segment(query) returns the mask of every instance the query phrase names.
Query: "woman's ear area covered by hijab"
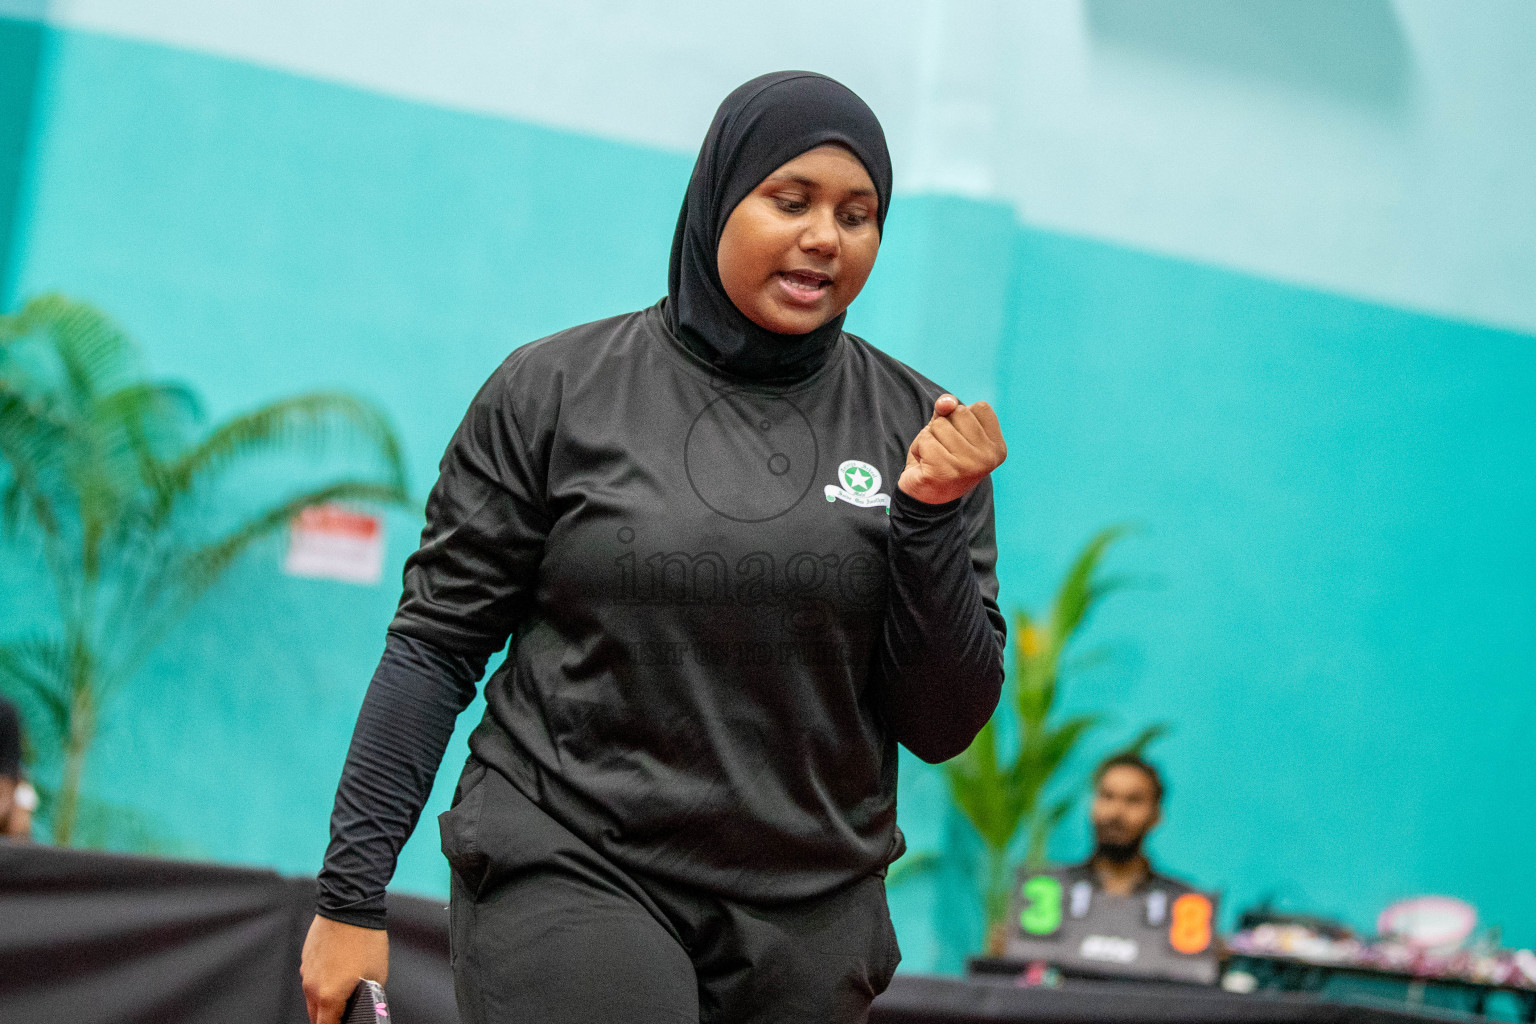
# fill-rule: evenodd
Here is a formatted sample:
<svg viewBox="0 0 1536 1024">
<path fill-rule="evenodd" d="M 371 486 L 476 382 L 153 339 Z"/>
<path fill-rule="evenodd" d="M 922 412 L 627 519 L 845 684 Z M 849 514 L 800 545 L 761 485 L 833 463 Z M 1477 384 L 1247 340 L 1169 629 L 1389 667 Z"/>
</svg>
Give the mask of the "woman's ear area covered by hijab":
<svg viewBox="0 0 1536 1024">
<path fill-rule="evenodd" d="M 775 169 L 731 210 L 718 241 L 717 268 L 723 289 L 736 308 L 760 328 L 779 334 L 803 336 L 840 316 L 862 289 L 874 265 L 880 242 L 880 198 L 863 163 L 846 147 L 828 143 L 802 154 Z"/>
<path fill-rule="evenodd" d="M 675 231 L 664 314 L 668 326 L 686 348 L 727 375 L 761 381 L 790 381 L 804 378 L 825 363 L 840 339 L 844 308 L 858 289 L 846 287 L 856 279 L 842 268 L 843 286 L 836 291 L 818 282 L 817 274 L 829 274 L 825 239 L 809 241 L 811 252 L 775 258 L 758 251 L 751 259 L 737 259 L 760 246 L 739 247 L 737 243 L 768 238 L 746 220 L 731 226 L 730 219 L 739 211 L 755 219 L 793 214 L 794 198 L 775 199 L 768 183 L 794 164 L 796 177 L 814 181 L 820 187 L 849 183 L 843 179 L 863 175 L 856 188 L 873 190 L 871 235 L 876 249 L 891 195 L 891 165 L 882 127 L 870 108 L 847 87 L 821 74 L 788 70 L 758 77 L 735 89 L 719 106 L 695 164 Z M 722 282 L 722 266 L 730 272 L 737 296 L 753 290 L 752 275 L 757 274 L 756 300 L 733 301 Z M 780 271 L 811 271 L 804 279 L 767 282 L 781 289 L 776 296 L 763 282 Z M 854 215 L 849 205 L 836 244 L 843 246 Z M 730 251 L 722 263 L 719 248 L 723 243 Z"/>
</svg>

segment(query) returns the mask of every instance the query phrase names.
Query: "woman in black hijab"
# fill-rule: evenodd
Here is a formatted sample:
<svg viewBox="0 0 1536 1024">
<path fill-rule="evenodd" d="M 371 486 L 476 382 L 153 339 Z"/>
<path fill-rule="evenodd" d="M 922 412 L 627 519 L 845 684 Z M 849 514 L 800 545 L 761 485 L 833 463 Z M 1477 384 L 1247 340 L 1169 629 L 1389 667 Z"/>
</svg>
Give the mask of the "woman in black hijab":
<svg viewBox="0 0 1536 1024">
<path fill-rule="evenodd" d="M 1002 678 L 1003 619 L 998 610 L 990 473 L 1006 455 L 996 417 L 984 402 L 968 406 L 840 326 L 874 263 L 891 191 L 889 156 L 875 115 L 848 89 L 821 75 L 787 71 L 746 82 L 720 106 L 694 169 L 674 240 L 667 298 L 647 310 L 571 329 L 515 350 L 478 394 L 443 458 L 420 548 L 407 562 L 402 600 L 359 717 L 332 815 L 332 837 L 301 970 L 312 1020 L 330 1024 L 355 980 L 387 973 L 383 893 L 399 850 L 424 805 L 445 745 L 490 656 L 511 639 L 507 658 L 486 686 L 487 708 L 441 833 L 452 872 L 452 943 L 457 996 L 465 1023 L 861 1021 L 900 960 L 883 893 L 884 868 L 905 848 L 894 818 L 898 742 L 932 763 L 960 753 L 994 710 Z"/>
<path fill-rule="evenodd" d="M 720 106 L 698 157 L 675 232 L 669 274 L 668 325 L 687 345 L 727 373 L 757 380 L 780 381 L 802 377 L 819 366 L 840 334 L 845 308 L 859 290 L 872 264 L 890 199 L 892 172 L 882 130 L 872 111 L 852 92 L 824 76 L 786 71 L 757 78 L 736 89 Z M 753 322 L 725 292 L 718 265 L 719 242 L 737 206 L 785 163 L 823 146 L 843 148 L 863 174 L 862 186 L 874 192 L 858 207 L 861 249 L 855 256 L 864 272 L 834 304 L 842 306 L 830 318 L 820 309 L 786 331 L 776 331 Z"/>
</svg>

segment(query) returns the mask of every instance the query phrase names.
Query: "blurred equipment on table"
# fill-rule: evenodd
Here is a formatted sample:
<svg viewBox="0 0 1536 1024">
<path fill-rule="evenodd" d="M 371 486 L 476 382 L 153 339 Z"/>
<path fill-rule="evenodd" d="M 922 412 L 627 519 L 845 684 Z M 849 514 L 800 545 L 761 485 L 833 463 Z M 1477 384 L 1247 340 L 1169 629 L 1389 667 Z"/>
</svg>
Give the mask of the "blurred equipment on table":
<svg viewBox="0 0 1536 1024">
<path fill-rule="evenodd" d="M 1503 948 L 1497 927 L 1476 935 L 1477 912 L 1469 903 L 1445 896 L 1422 896 L 1392 904 L 1378 918 L 1376 939 L 1363 940 L 1344 924 L 1324 918 L 1275 913 L 1266 905 L 1244 912 L 1228 942 L 1231 957 L 1222 985 L 1237 992 L 1261 989 L 1324 992 L 1335 995 L 1369 990 L 1379 996 L 1391 992 L 1411 1003 L 1485 1014 L 1494 998 L 1512 1001 L 1517 1018 L 1536 1023 L 1536 952 Z"/>
</svg>

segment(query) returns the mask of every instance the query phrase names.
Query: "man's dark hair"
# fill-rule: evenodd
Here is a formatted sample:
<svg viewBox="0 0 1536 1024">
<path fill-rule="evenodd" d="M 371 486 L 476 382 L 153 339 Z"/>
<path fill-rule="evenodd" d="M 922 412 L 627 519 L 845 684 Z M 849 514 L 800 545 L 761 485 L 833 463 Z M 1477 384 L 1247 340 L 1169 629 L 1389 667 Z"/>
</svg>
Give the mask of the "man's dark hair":
<svg viewBox="0 0 1536 1024">
<path fill-rule="evenodd" d="M 0 695 L 0 777 L 19 779 L 21 774 L 22 744 L 20 721 L 16 708 L 4 697 Z"/>
<path fill-rule="evenodd" d="M 1159 772 L 1155 767 L 1134 751 L 1125 751 L 1111 755 L 1099 764 L 1092 777 L 1096 786 L 1108 771 L 1116 767 L 1124 766 L 1133 768 L 1140 771 L 1151 781 L 1154 791 L 1155 802 L 1160 805 L 1164 795 L 1164 785 Z"/>
</svg>

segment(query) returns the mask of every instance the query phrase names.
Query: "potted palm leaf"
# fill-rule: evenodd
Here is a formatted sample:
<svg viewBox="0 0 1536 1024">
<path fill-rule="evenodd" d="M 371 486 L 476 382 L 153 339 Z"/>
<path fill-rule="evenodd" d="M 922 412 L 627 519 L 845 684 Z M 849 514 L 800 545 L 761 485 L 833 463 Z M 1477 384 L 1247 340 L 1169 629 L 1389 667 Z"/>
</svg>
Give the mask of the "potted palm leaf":
<svg viewBox="0 0 1536 1024">
<path fill-rule="evenodd" d="M 349 394 L 313 393 L 287 397 L 204 428 L 197 398 L 187 387 L 144 377 L 135 345 L 109 318 L 85 302 L 47 294 L 0 318 L 0 517 L 18 573 L 36 565 L 47 585 L 40 597 L 52 608 L 40 628 L 0 637 L 0 687 L 27 710 L 34 751 L 56 762 L 57 782 L 46 787 L 53 841 L 64 846 L 76 839 L 84 766 L 105 713 L 167 631 L 255 542 L 284 528 L 297 513 L 311 505 L 344 500 L 400 506 L 409 500 L 399 441 L 379 408 Z M 314 486 L 230 502 L 219 485 L 260 456 L 291 457 L 297 453 L 335 454 L 343 442 L 372 465 L 369 472 L 337 475 Z"/>
<path fill-rule="evenodd" d="M 1033 866 L 1044 862 L 1051 835 L 1078 801 L 1084 783 L 1062 786 L 1055 783 L 1065 763 L 1088 735 L 1105 723 L 1106 715 L 1095 713 L 1053 717 L 1061 678 L 1068 665 L 1064 658 L 1078 631 L 1100 602 L 1127 583 L 1123 577 L 1102 575 L 1099 567 L 1110 547 L 1126 533 L 1126 527 L 1116 526 L 1099 531 L 1077 555 L 1043 620 L 1020 611 L 1014 617 L 1011 700 L 1006 699 L 964 752 L 944 765 L 950 797 L 982 841 L 985 863 L 978 886 L 986 920 L 986 951 L 990 956 L 1002 953 L 1013 863 L 1009 859 L 1021 831 L 1025 837 L 1023 861 Z M 1163 723 L 1142 728 L 1123 748 L 1139 752 L 1167 730 Z M 1017 740 L 1011 760 L 1003 754 L 1003 716 L 1012 716 L 1007 731 Z M 1074 669 L 1103 658 L 1101 652 L 1091 652 L 1070 662 Z M 916 860 L 909 869 L 927 865 Z"/>
</svg>

